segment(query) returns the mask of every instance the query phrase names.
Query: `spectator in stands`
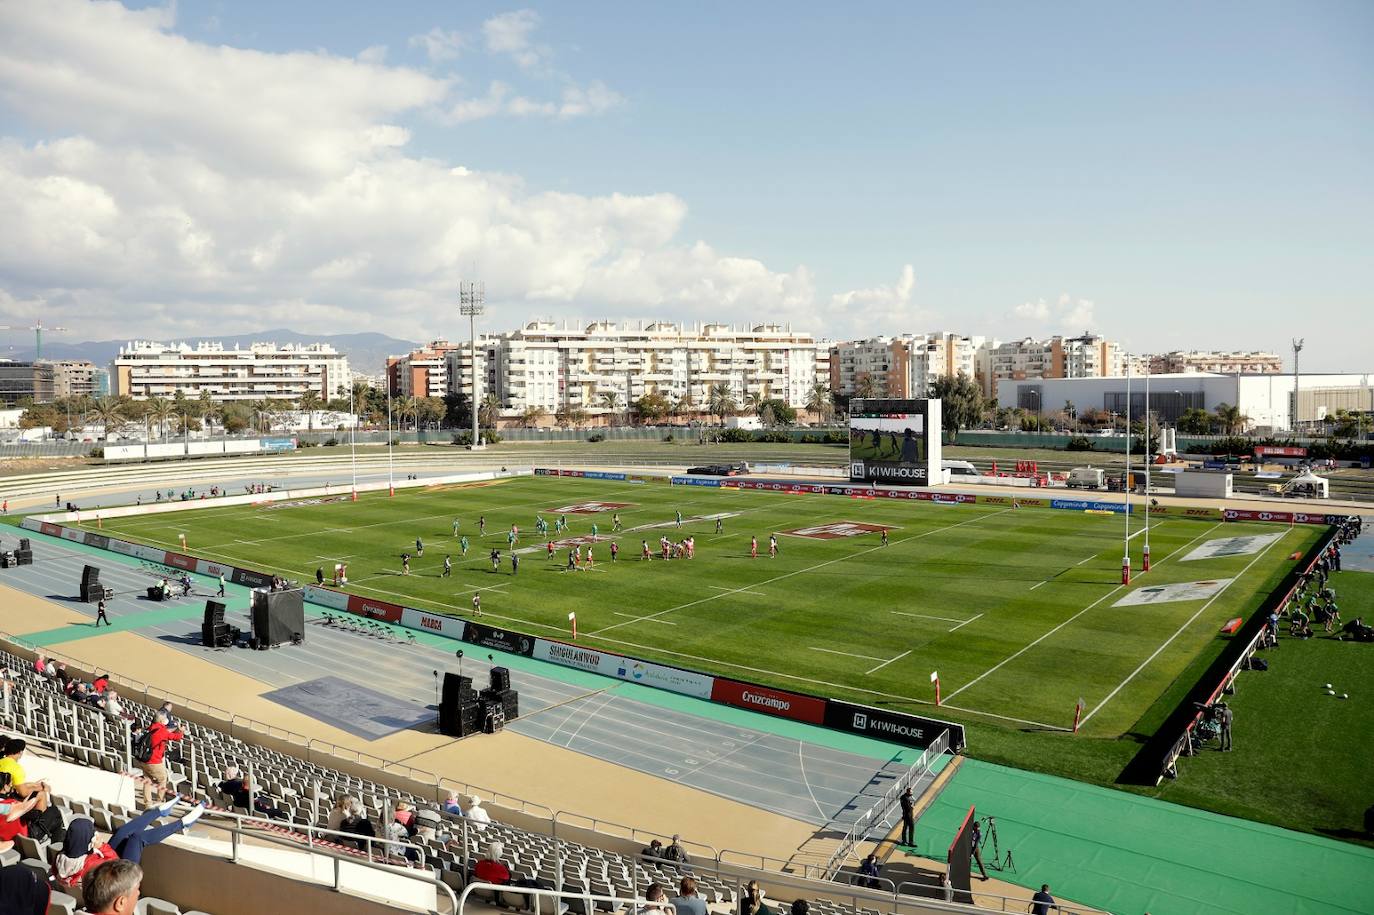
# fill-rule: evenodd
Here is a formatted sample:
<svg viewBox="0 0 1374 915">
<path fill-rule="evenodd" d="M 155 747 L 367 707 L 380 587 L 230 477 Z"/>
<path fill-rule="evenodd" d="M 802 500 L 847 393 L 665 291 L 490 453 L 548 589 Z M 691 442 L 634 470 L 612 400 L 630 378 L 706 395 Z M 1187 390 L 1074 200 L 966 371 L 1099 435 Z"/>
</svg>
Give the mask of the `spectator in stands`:
<svg viewBox="0 0 1374 915">
<path fill-rule="evenodd" d="M 809 911 L 809 902 L 804 899 L 797 899 L 791 904 L 790 915 L 808 915 Z"/>
<path fill-rule="evenodd" d="M 46 659 L 42 653 L 36 653 L 33 665 L 34 671 L 39 674 L 46 674 Z"/>
<path fill-rule="evenodd" d="M 656 838 L 651 840 L 648 846 L 641 850 L 640 855 L 647 858 L 663 858 L 663 846 L 662 841 Z"/>
<path fill-rule="evenodd" d="M 461 817 L 464 816 L 464 812 L 459 803 L 459 796 L 457 792 L 450 791 L 447 796 L 443 806 L 444 812 Z"/>
<path fill-rule="evenodd" d="M 54 883 L 62 891 L 80 897 L 82 881 L 86 874 L 106 861 L 118 859 L 118 855 L 107 842 L 95 843 L 95 824 L 88 817 L 76 817 L 68 827 L 61 852 L 54 860 L 51 871 Z"/>
<path fill-rule="evenodd" d="M 105 862 L 87 875 L 83 883 L 83 890 L 86 911 L 94 915 L 133 915 L 138 904 L 143 871 L 137 863 L 125 860 Z"/>
<path fill-rule="evenodd" d="M 881 885 L 879 880 L 881 865 L 875 852 L 870 852 L 861 863 L 859 871 L 860 875 L 859 883 L 867 888 L 879 889 Z"/>
<path fill-rule="evenodd" d="M 234 807 L 241 808 L 266 816 L 271 819 L 283 820 L 287 818 L 285 812 L 275 805 L 272 799 L 253 786 L 246 776 L 236 766 L 225 769 L 225 778 L 218 786 L 221 793 L 230 797 Z"/>
<path fill-rule="evenodd" d="M 341 824 L 349 816 L 350 802 L 355 800 L 348 795 L 341 793 L 335 796 L 334 803 L 327 816 L 327 828 L 334 831 L 341 831 Z"/>
<path fill-rule="evenodd" d="M 494 883 L 498 886 L 511 885 L 511 870 L 502 859 L 507 847 L 497 842 L 488 842 L 485 852 L 473 867 L 473 880 L 479 883 Z M 502 894 L 496 893 L 495 904 L 500 905 L 507 905 Z"/>
<path fill-rule="evenodd" d="M 1032 915 L 1050 915 L 1051 907 L 1056 906 L 1056 900 L 1049 892 L 1049 884 L 1042 884 L 1042 888 L 1033 895 L 1028 911 Z"/>
<path fill-rule="evenodd" d="M 106 691 L 100 705 L 108 717 L 114 719 L 122 719 L 128 717 L 125 713 L 116 690 L 112 688 Z"/>
<path fill-rule="evenodd" d="M 681 879 L 679 895 L 671 900 L 677 915 L 707 915 L 707 909 L 705 901 L 697 892 L 697 882 L 692 876 L 686 876 Z"/>
<path fill-rule="evenodd" d="M 162 703 L 160 711 L 167 716 L 168 726 L 173 729 L 180 730 L 180 725 L 172 714 L 173 710 L 173 703 L 169 701 Z"/>
<path fill-rule="evenodd" d="M 0 751 L 0 773 L 7 773 L 10 777 L 8 791 L 21 799 L 26 799 L 37 793 L 50 790 L 50 786 L 43 781 L 32 782 L 28 781 L 26 772 L 21 762 L 28 745 L 24 739 L 15 737 L 5 740 Z"/>
<path fill-rule="evenodd" d="M 203 815 L 205 808 L 204 802 L 194 805 L 188 813 L 168 824 L 151 825 L 160 818 L 170 815 L 179 799 L 173 798 L 155 807 L 151 807 L 115 831 L 109 843 L 119 857 L 127 862 L 140 863 L 143 848 L 156 844 L 187 829 Z M 89 889 L 86 889 L 89 909 Z"/>
<path fill-rule="evenodd" d="M 420 860 L 418 849 L 408 845 L 411 835 L 404 824 L 394 818 L 386 830 L 389 843 L 386 850 L 388 854 L 398 858 L 403 857 L 417 864 Z"/>
<path fill-rule="evenodd" d="M 752 879 L 746 884 L 745 891 L 740 902 L 739 915 L 771 915 L 771 910 L 764 903 L 765 894 L 757 880 Z"/>
<path fill-rule="evenodd" d="M 666 912 L 669 907 L 666 898 L 666 892 L 661 884 L 653 881 L 645 890 L 643 895 L 648 904 L 632 907 L 632 915 L 659 915 Z"/>
<path fill-rule="evenodd" d="M 680 843 L 680 836 L 675 834 L 672 838 L 671 842 L 667 847 L 663 849 L 662 858 L 667 861 L 675 862 L 682 865 L 690 864 L 689 857 Z"/>
<path fill-rule="evenodd" d="M 92 683 L 92 688 L 93 692 L 103 695 L 108 687 L 109 682 L 109 678 L 108 674 L 98 672 Z"/>
<path fill-rule="evenodd" d="M 367 817 L 366 812 L 360 800 L 354 797 L 349 797 L 346 815 L 340 824 L 339 831 L 357 836 L 353 842 L 359 850 L 366 851 L 370 850 L 371 844 L 368 840 L 376 837 L 376 832 L 373 825 Z"/>
<path fill-rule="evenodd" d="M 423 808 L 417 812 L 415 820 L 416 828 L 416 833 L 422 840 L 435 840 L 446 841 L 447 835 L 442 816 L 438 811 L 431 808 Z"/>
<path fill-rule="evenodd" d="M 7 696 L 11 693 L 16 684 L 12 673 L 6 668 L 0 667 L 0 695 Z"/>
<path fill-rule="evenodd" d="M 29 835 L 25 819 L 37 806 L 42 795 L 37 792 L 25 800 L 21 800 L 10 791 L 10 775 L 6 772 L 0 772 L 0 853 L 14 847 L 16 837 Z"/>
<path fill-rule="evenodd" d="M 48 910 L 51 892 L 47 884 L 21 863 L 16 863 L 7 867 L 0 868 L 0 915 L 44 915 Z"/>
<path fill-rule="evenodd" d="M 465 814 L 466 818 L 474 821 L 474 826 L 479 832 L 486 830 L 486 824 L 491 823 L 491 818 L 487 811 L 482 807 L 482 801 L 480 797 L 474 794 L 468 797 L 469 804 L 468 809 Z"/>
<path fill-rule="evenodd" d="M 147 762 L 141 763 L 144 779 L 142 794 L 145 809 L 153 806 L 153 785 L 157 790 L 157 801 L 161 801 L 166 795 L 169 777 L 164 760 L 169 742 L 179 742 L 183 736 L 179 730 L 173 730 L 168 727 L 168 717 L 165 712 L 160 711 L 155 714 L 154 721 L 149 728 L 152 751 Z"/>
<path fill-rule="evenodd" d="M 56 667 L 55 676 L 58 681 L 62 683 L 64 690 L 66 686 L 72 679 L 68 673 L 64 662 L 57 662 Z"/>
</svg>

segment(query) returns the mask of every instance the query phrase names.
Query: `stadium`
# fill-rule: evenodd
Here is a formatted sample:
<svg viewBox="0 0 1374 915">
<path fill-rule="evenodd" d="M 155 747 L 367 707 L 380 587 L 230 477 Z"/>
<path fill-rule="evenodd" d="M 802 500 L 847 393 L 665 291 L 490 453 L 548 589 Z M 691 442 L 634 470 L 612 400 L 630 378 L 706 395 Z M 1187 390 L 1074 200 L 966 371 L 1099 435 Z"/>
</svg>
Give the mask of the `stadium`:
<svg viewBox="0 0 1374 915">
<path fill-rule="evenodd" d="M 731 476 L 686 472 L 686 466 L 607 466 L 588 453 L 522 466 L 502 458 L 350 455 L 245 477 L 231 460 L 196 466 L 192 483 L 167 465 L 130 465 L 95 490 L 9 516 L 17 538 L 2 585 L 20 599 L 6 618 L 7 726 L 30 743 L 28 762 L 90 787 L 58 802 L 115 830 L 135 813 L 144 778 L 135 731 L 167 700 L 186 736 L 167 777 L 185 799 L 209 805 L 188 834 L 147 850 L 154 862 L 186 854 L 299 875 L 332 858 L 335 889 L 363 910 L 451 911 L 506 901 L 476 875 L 498 837 L 511 882 L 550 904 L 612 909 L 655 884 L 673 891 L 689 873 L 711 907 L 737 908 L 749 881 L 824 911 L 923 912 L 1020 908 L 1041 883 L 1053 884 L 1061 911 L 1218 911 L 1185 887 L 1195 867 L 1170 834 L 1231 835 L 1229 814 L 1274 821 L 1235 854 L 1313 855 L 1342 866 L 1352 882 L 1295 911 L 1360 911 L 1365 850 L 1303 833 L 1334 803 L 1346 823 L 1359 820 L 1354 804 L 1322 797 L 1256 818 L 1248 782 L 1293 747 L 1280 738 L 1229 787 L 1213 761 L 1215 706 L 1262 674 L 1245 673 L 1269 652 L 1270 617 L 1299 605 L 1336 546 L 1357 536 L 1355 517 L 1124 495 L 1060 498 L 1001 475 L 945 484 L 938 436 L 874 448 L 872 417 L 856 404 L 848 464 L 750 467 L 726 459 Z M 424 811 L 426 831 L 381 831 L 361 841 L 329 817 L 337 797 L 358 795 L 371 824 Z M 118 718 L 61 686 L 103 675 L 118 688 Z M 939 402 L 871 404 L 904 430 L 923 428 Z M 1237 911 L 1280 887 L 1258 875 L 1226 884 Z M 1142 854 L 1173 863 L 1149 881 L 1122 880 L 1117 868 Z M 8 853 L 35 867 L 58 848 L 27 840 Z M 936 485 L 893 487 L 880 461 Z M 1334 795 L 1349 789 L 1341 754 L 1328 754 Z M 191 887 L 162 892 L 213 911 Z M 266 877 L 249 883 L 271 899 L 284 889 Z M 234 769 L 249 794 L 224 793 Z M 1092 848 L 1106 857 L 1097 867 L 1079 859 Z M 691 864 L 659 858 L 673 845 Z"/>
</svg>

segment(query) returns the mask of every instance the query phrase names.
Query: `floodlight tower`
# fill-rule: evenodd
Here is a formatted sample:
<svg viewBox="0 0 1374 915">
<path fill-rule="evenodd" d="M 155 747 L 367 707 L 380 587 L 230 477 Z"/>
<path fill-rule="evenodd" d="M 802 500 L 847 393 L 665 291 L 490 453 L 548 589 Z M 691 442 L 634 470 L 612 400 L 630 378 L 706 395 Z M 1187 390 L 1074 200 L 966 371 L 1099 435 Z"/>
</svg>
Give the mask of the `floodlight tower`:
<svg viewBox="0 0 1374 915">
<path fill-rule="evenodd" d="M 1290 420 L 1291 431 L 1298 432 L 1298 417 L 1299 413 L 1298 398 L 1300 377 L 1299 364 L 1299 355 L 1304 347 L 1305 338 L 1292 338 L 1291 343 L 1294 356 L 1294 386 L 1293 411 Z"/>
<path fill-rule="evenodd" d="M 478 413 L 478 372 L 476 354 L 475 318 L 485 312 L 484 297 L 484 283 L 479 282 L 460 283 L 460 314 L 469 317 L 470 323 L 471 357 L 471 410 L 472 420 L 471 447 L 475 449 L 480 448 Z"/>
</svg>

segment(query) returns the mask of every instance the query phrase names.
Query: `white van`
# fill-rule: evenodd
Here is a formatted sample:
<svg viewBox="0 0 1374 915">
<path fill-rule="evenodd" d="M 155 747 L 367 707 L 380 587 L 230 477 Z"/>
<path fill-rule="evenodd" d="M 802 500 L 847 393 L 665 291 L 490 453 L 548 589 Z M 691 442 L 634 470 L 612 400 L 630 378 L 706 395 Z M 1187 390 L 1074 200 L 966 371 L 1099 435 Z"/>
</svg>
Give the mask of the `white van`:
<svg viewBox="0 0 1374 915">
<path fill-rule="evenodd" d="M 980 476 L 981 474 L 971 462 L 964 460 L 942 460 L 941 464 L 942 470 L 947 471 L 951 479 L 961 477 Z"/>
<path fill-rule="evenodd" d="M 1072 488 L 1082 488 L 1099 490 L 1105 488 L 1104 470 L 1090 467 L 1080 467 L 1070 471 L 1067 480 L 1067 487 Z"/>
</svg>

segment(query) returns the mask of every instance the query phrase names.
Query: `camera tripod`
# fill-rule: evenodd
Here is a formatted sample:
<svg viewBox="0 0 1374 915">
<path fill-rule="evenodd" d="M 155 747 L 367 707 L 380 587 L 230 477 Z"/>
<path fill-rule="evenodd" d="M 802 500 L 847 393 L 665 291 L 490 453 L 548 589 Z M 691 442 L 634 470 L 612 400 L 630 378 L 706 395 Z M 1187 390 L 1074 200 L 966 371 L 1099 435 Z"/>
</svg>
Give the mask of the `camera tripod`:
<svg viewBox="0 0 1374 915">
<path fill-rule="evenodd" d="M 992 815 L 979 819 L 986 824 L 983 833 L 983 846 L 990 840 L 993 848 L 993 854 L 988 866 L 995 870 L 1017 872 L 1011 849 L 1007 849 L 1004 856 L 1000 850 L 996 821 Z"/>
</svg>

